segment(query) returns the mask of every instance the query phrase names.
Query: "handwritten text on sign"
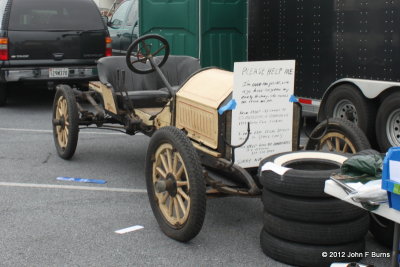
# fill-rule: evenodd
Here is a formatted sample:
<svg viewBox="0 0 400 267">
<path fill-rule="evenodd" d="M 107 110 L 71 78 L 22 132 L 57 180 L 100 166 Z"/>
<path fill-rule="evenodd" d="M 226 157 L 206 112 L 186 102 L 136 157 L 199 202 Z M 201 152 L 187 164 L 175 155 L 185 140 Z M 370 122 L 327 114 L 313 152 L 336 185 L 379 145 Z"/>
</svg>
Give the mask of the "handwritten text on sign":
<svg viewBox="0 0 400 267">
<path fill-rule="evenodd" d="M 241 144 L 245 139 L 247 135 L 247 124 L 250 123 L 251 134 L 249 139 L 244 146 L 235 150 L 236 163 L 240 166 L 245 168 L 250 167 L 257 167 L 262 159 L 270 155 L 281 152 L 291 151 L 292 147 L 292 135 L 293 105 L 289 100 L 294 91 L 295 60 L 285 60 L 283 61 L 245 62 L 234 63 L 234 83 L 233 98 L 237 103 L 237 107 L 232 113 L 232 145 Z"/>
</svg>

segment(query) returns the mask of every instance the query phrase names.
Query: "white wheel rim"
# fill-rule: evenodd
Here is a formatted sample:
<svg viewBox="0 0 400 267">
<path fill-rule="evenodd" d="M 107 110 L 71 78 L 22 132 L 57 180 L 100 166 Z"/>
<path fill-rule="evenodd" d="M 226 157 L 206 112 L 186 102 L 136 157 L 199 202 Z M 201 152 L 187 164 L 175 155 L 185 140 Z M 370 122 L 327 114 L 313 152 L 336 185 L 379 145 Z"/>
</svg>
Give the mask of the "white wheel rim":
<svg viewBox="0 0 400 267">
<path fill-rule="evenodd" d="M 387 120 L 386 127 L 386 135 L 389 142 L 392 146 L 400 146 L 400 109 L 395 109 L 389 116 Z"/>
<path fill-rule="evenodd" d="M 345 119 L 347 119 L 347 112 L 351 112 L 352 115 L 354 119 L 351 121 L 354 122 L 356 125 L 358 122 L 358 117 L 356 108 L 354 104 L 350 101 L 346 99 L 343 99 L 336 104 L 333 111 L 333 117 Z"/>
</svg>

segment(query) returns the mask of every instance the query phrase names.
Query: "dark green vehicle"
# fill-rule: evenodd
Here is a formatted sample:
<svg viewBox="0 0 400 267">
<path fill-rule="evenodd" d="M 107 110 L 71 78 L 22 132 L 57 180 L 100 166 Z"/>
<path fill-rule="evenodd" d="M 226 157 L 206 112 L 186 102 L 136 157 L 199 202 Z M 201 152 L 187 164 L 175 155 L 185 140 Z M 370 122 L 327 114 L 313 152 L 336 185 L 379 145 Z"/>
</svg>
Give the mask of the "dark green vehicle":
<svg viewBox="0 0 400 267">
<path fill-rule="evenodd" d="M 111 18 L 108 23 L 108 28 L 110 35 L 112 39 L 112 51 L 113 55 L 125 55 L 130 44 L 138 38 L 139 34 L 138 19 L 139 19 L 138 8 L 138 0 L 126 0 L 120 5 Z"/>
<path fill-rule="evenodd" d="M 199 58 L 203 67 L 216 66 L 233 71 L 233 62 L 247 61 L 247 0 L 217 2 L 209 0 L 193 1 L 172 0 L 168 1 L 134 0 L 124 0 L 107 24 L 112 40 L 112 49 L 113 55 L 125 55 L 129 45 L 139 37 L 148 34 L 157 34 L 163 36 L 171 45 L 171 55 L 185 55 Z"/>
</svg>

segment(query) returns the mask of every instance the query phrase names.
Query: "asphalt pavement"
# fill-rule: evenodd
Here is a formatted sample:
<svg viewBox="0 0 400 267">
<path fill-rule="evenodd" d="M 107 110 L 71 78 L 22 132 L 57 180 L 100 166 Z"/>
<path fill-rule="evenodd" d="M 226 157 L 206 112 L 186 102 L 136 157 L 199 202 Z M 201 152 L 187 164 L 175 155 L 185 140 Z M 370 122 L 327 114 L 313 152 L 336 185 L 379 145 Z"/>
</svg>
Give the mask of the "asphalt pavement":
<svg viewBox="0 0 400 267">
<path fill-rule="evenodd" d="M 91 129 L 81 130 L 76 155 L 69 162 L 60 158 L 56 155 L 51 128 L 51 111 L 54 92 L 25 88 L 13 92 L 8 106 L 0 108 L 0 266 L 271 266 L 287 266 L 267 257 L 262 253 L 259 243 L 259 236 L 262 226 L 262 205 L 260 199 L 233 197 L 207 200 L 206 218 L 200 234 L 189 243 L 180 243 L 165 236 L 159 229 L 148 202 L 144 176 L 144 161 L 149 138 L 143 135 L 131 136 L 119 133 Z M 70 177 L 107 180 L 104 185 L 59 181 L 56 177 Z M 368 234 L 366 252 L 389 252 L 385 248 L 378 246 Z M 372 263 L 376 266 L 388 266 L 389 258 L 365 258 L 363 263 Z M 144 228 L 119 235 L 114 231 L 138 225 Z"/>
</svg>

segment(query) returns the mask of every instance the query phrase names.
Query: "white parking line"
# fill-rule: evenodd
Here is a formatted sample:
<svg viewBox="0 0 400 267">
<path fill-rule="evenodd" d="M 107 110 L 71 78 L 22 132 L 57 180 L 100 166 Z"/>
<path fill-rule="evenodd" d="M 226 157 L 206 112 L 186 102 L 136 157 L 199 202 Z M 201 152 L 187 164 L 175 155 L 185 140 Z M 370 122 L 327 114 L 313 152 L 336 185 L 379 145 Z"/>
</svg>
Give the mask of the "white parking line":
<svg viewBox="0 0 400 267">
<path fill-rule="evenodd" d="M 30 129 L 28 129 L 10 128 L 0 128 L 0 131 L 9 131 L 24 132 L 28 132 L 45 133 L 53 133 L 53 131 L 51 130 Z M 112 132 L 102 132 L 84 131 L 80 131 L 80 134 L 84 134 L 99 135 L 124 135 L 124 133 Z"/>
<path fill-rule="evenodd" d="M 138 225 L 136 225 L 134 226 L 122 229 L 116 231 L 114 232 L 118 234 L 122 234 L 129 233 L 130 232 L 139 230 L 144 228 L 145 227 Z"/>
<path fill-rule="evenodd" d="M 98 191 L 118 192 L 129 193 L 147 193 L 147 190 L 143 189 L 139 189 L 119 188 L 99 187 L 81 186 L 60 185 L 44 184 L 22 183 L 0 182 L 0 186 L 9 187 L 15 187 L 36 188 L 45 188 L 58 189 L 77 190 Z"/>
</svg>

